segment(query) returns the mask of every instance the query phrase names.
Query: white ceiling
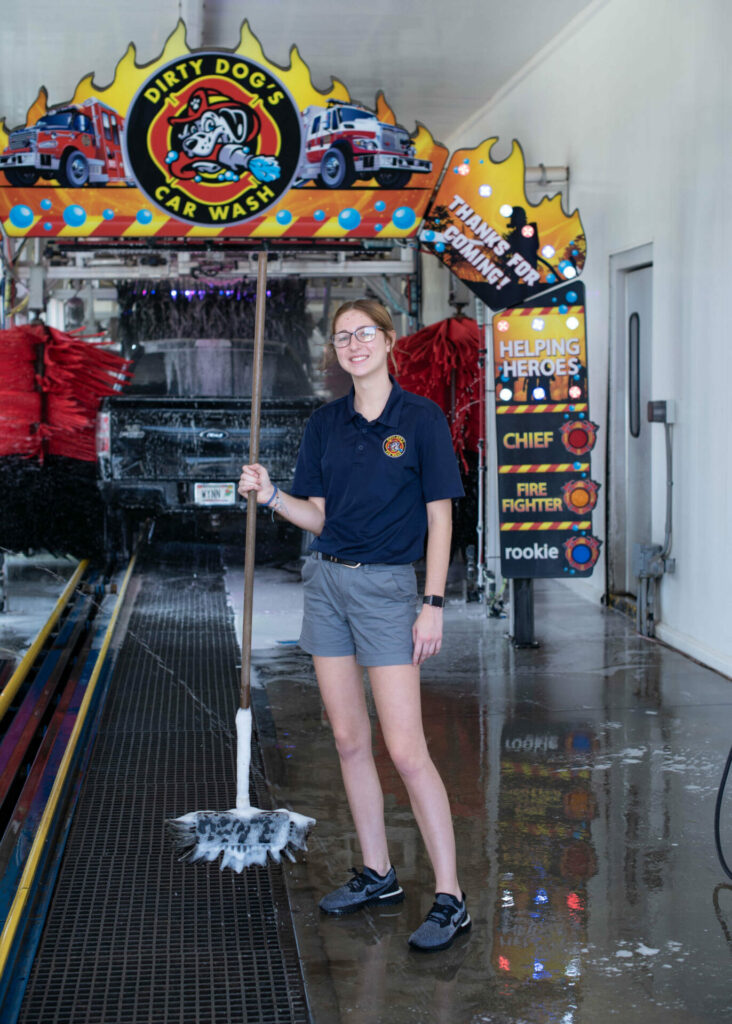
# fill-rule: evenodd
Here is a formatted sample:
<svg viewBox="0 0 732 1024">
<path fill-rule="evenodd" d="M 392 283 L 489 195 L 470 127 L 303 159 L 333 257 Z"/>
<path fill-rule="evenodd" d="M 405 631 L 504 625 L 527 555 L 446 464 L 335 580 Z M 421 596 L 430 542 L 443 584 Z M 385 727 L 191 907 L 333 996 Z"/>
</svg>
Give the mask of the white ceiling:
<svg viewBox="0 0 732 1024">
<path fill-rule="evenodd" d="M 230 0 L 77 0 L 67 5 L 56 0 L 18 0 L 4 5 L 0 38 L 0 114 L 9 129 L 21 124 L 41 85 L 47 88 L 50 106 L 68 101 L 79 79 L 93 71 L 97 85 L 107 85 L 130 41 L 135 44 L 139 64 L 156 58 L 180 17 L 187 23 L 189 47 L 237 48 L 242 20 L 247 19 L 270 61 L 288 66 L 290 47 L 296 43 L 317 87 L 326 88 L 332 75 L 343 82 L 353 98 L 373 106 L 376 91 L 383 90 L 399 121 L 412 131 L 417 121 L 424 123 L 438 141 L 447 140 L 573 18 L 597 0 L 420 0 L 253 0 L 243 3 Z M 480 139 L 465 138 L 465 144 L 476 144 Z"/>
</svg>

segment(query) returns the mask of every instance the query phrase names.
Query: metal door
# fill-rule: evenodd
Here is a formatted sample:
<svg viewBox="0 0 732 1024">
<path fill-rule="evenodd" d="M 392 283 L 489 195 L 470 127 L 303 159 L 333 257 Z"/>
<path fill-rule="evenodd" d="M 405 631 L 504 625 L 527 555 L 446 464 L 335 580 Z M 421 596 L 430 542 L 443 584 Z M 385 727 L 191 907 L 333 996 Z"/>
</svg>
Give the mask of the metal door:
<svg viewBox="0 0 732 1024">
<path fill-rule="evenodd" d="M 623 397 L 624 415 L 617 418 L 624 423 L 625 542 L 623 592 L 636 596 L 638 583 L 633 572 L 633 550 L 636 543 L 651 543 L 651 442 L 650 425 L 647 421 L 647 403 L 651 397 L 652 285 L 652 267 L 646 266 L 624 273 L 624 323 L 619 325 L 618 338 L 624 351 L 618 353 L 625 366 L 625 385 Z"/>
</svg>

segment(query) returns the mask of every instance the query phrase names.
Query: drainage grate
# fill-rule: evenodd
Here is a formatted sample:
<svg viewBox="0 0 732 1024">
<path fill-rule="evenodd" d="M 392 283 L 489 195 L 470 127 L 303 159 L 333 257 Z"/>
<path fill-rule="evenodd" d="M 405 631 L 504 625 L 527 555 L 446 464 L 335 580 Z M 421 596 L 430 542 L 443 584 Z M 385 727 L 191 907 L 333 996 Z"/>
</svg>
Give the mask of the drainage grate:
<svg viewBox="0 0 732 1024">
<path fill-rule="evenodd" d="M 92 758 L 85 778 L 49 914 L 18 1019 L 29 1024 L 163 1024 L 195 1022 L 297 1023 L 310 1021 L 282 871 L 278 865 L 249 869 L 240 875 L 209 865 L 178 864 L 164 833 L 164 819 L 192 810 L 231 807 L 235 796 L 234 717 L 238 699 L 238 653 L 231 611 L 227 605 L 219 552 L 216 548 L 168 546 L 149 552 L 141 570 L 142 584 L 118 658 Z M 252 803 L 269 807 L 259 753 L 254 745 Z"/>
</svg>

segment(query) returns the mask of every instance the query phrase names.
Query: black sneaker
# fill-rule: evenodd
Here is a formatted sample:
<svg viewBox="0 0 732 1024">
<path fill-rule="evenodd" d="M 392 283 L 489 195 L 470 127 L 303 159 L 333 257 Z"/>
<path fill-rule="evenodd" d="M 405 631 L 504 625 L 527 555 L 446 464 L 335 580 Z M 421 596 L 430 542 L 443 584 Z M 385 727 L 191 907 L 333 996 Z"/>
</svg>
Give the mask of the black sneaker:
<svg viewBox="0 0 732 1024">
<path fill-rule="evenodd" d="M 363 871 L 359 872 L 354 868 L 350 869 L 355 876 L 346 883 L 321 899 L 319 906 L 326 914 L 341 915 L 354 912 L 369 904 L 394 904 L 404 900 L 404 892 L 398 882 L 394 868 L 392 866 L 385 876 L 381 876 L 368 867 L 364 867 Z"/>
<path fill-rule="evenodd" d="M 438 951 L 448 948 L 460 934 L 468 931 L 472 923 L 467 910 L 465 895 L 463 892 L 461 901 L 452 895 L 445 893 L 437 893 L 432 907 L 421 926 L 409 938 L 409 944 L 414 948 L 424 952 Z"/>
</svg>

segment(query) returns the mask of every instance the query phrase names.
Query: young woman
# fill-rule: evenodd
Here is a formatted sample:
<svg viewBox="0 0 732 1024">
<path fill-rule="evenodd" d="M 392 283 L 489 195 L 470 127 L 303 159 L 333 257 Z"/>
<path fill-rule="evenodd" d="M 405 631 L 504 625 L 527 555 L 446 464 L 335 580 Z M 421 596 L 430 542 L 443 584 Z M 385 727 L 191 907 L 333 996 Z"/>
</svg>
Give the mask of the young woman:
<svg viewBox="0 0 732 1024">
<path fill-rule="evenodd" d="M 351 393 L 316 410 L 305 428 L 290 496 L 273 485 L 263 465 L 245 465 L 237 488 L 242 496 L 256 490 L 258 502 L 316 536 L 304 569 L 304 613 L 300 646 L 312 656 L 321 695 L 333 730 L 347 796 L 360 843 L 364 866 L 352 879 L 322 899 L 319 907 L 328 914 L 346 914 L 369 904 L 400 902 L 405 897 L 389 857 L 384 819 L 383 796 L 373 756 L 370 724 L 363 687 L 362 668 L 367 668 L 375 704 L 387 749 L 406 787 L 435 875 L 436 901 L 422 925 L 409 938 L 411 946 L 426 951 L 444 949 L 472 925 L 457 876 L 454 833 L 446 790 L 426 747 L 421 714 L 420 665 L 440 650 L 443 627 L 443 601 L 451 541 L 451 499 L 464 494 L 447 423 L 437 404 L 401 389 L 388 370 L 396 335 L 388 310 L 375 300 L 364 299 L 344 304 L 335 315 L 330 343 L 340 366 L 352 376 Z M 425 594 L 418 614 L 414 562 L 423 556 L 427 536 Z"/>
</svg>

